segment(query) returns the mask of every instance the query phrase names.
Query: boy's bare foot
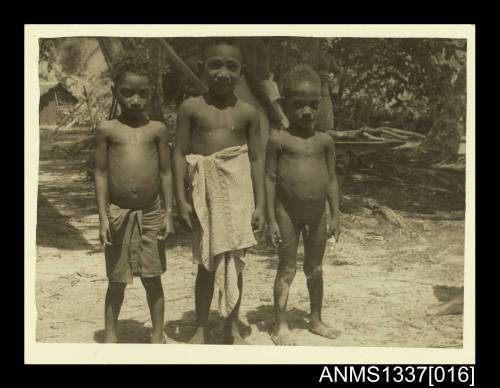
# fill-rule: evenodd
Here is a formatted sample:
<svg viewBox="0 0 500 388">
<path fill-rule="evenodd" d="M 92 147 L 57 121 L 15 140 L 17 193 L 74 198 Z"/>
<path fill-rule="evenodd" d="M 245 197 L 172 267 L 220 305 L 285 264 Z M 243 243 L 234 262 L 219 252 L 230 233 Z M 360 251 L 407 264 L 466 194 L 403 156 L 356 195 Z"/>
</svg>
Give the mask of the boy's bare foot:
<svg viewBox="0 0 500 388">
<path fill-rule="evenodd" d="M 292 332 L 287 326 L 277 326 L 273 331 L 271 335 L 271 338 L 275 345 L 282 346 L 295 346 L 296 344 L 295 340 L 294 340 Z"/>
<path fill-rule="evenodd" d="M 106 332 L 105 337 L 103 342 L 106 343 L 116 343 L 118 342 L 116 334 L 112 333 L 107 333 Z"/>
<path fill-rule="evenodd" d="M 309 331 L 313 333 L 330 339 L 335 339 L 340 335 L 340 331 L 336 330 L 333 328 L 320 321 L 321 322 L 311 322 L 309 325 Z"/>
<path fill-rule="evenodd" d="M 190 344 L 204 344 L 206 343 L 205 338 L 204 330 L 202 327 L 198 327 L 195 333 L 187 343 Z"/>
<path fill-rule="evenodd" d="M 158 334 L 151 334 L 150 339 L 150 343 L 153 344 L 166 344 L 167 342 L 165 335 L 162 333 Z"/>
</svg>

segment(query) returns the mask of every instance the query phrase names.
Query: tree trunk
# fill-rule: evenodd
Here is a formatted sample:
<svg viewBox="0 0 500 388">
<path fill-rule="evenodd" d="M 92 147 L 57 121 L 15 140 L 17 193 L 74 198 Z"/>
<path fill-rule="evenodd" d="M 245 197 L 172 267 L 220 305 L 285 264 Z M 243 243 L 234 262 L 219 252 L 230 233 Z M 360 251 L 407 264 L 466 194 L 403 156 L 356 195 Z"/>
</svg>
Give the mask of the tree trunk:
<svg viewBox="0 0 500 388">
<path fill-rule="evenodd" d="M 123 46 L 120 41 L 120 38 L 100 37 L 98 40 L 100 47 L 109 69 L 110 69 L 111 73 L 113 69 L 113 65 L 116 61 L 118 57 L 123 51 Z"/>
</svg>

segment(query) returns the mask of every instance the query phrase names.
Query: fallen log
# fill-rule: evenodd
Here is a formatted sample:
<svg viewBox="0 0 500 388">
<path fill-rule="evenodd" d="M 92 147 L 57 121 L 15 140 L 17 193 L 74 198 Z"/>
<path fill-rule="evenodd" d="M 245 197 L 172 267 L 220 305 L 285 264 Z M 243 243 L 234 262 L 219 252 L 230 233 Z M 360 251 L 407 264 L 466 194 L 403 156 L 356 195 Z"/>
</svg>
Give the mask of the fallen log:
<svg viewBox="0 0 500 388">
<path fill-rule="evenodd" d="M 410 140 L 411 138 L 411 137 L 393 132 L 393 131 L 383 128 L 379 128 L 382 133 L 391 137 L 401 140 Z"/>
<path fill-rule="evenodd" d="M 386 129 L 400 134 L 414 137 L 422 139 L 425 139 L 426 136 L 419 133 L 414 132 L 400 129 L 389 127 L 379 127 L 382 129 Z"/>
<path fill-rule="evenodd" d="M 359 139 L 359 137 L 363 134 L 363 130 L 361 129 L 357 129 L 359 130 L 338 131 L 334 130 L 328 130 L 324 132 L 326 133 L 336 140 L 354 140 Z"/>
<path fill-rule="evenodd" d="M 426 220 L 441 221 L 460 221 L 465 219 L 465 211 L 437 211 L 433 213 L 420 213 L 404 211 L 399 211 L 402 215 L 408 218 L 414 218 Z"/>
<path fill-rule="evenodd" d="M 348 130 L 342 131 L 330 130 L 324 131 L 328 134 L 337 140 L 354 140 L 363 139 L 364 136 L 369 135 L 373 136 L 376 135 L 381 135 L 382 133 L 381 129 L 375 128 L 363 127 L 356 130 Z M 390 140 L 389 138 L 384 140 Z"/>
<path fill-rule="evenodd" d="M 382 141 L 390 141 L 392 140 L 387 138 L 375 136 L 370 134 L 370 133 L 363 131 L 363 136 L 371 140 Z"/>
<path fill-rule="evenodd" d="M 367 135 L 375 136 L 377 135 L 383 137 L 389 137 L 393 139 L 404 140 L 406 141 L 412 139 L 421 139 L 425 138 L 425 136 L 407 131 L 401 130 L 396 130 L 392 128 L 386 127 L 373 128 L 369 127 L 362 127 L 362 128 L 355 130 L 338 131 L 334 130 L 330 130 L 324 131 L 335 139 L 343 140 L 352 139 L 354 140 Z"/>
</svg>

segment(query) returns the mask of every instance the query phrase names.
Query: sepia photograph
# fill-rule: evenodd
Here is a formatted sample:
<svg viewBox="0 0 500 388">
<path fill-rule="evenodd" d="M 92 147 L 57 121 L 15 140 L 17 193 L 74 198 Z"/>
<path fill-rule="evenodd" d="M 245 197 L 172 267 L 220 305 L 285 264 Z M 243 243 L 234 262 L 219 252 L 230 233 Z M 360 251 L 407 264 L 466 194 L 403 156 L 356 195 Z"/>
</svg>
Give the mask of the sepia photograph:
<svg viewBox="0 0 500 388">
<path fill-rule="evenodd" d="M 280 354 L 305 363 L 311 353 L 340 361 L 339 349 L 349 349 L 349 363 L 365 350 L 388 362 L 428 351 L 422 362 L 451 359 L 474 362 L 475 311 L 474 196 L 474 66 L 474 25 L 255 25 L 212 26 L 124 25 L 26 25 L 25 30 L 25 157 L 26 167 L 25 324 L 26 348 L 39 363 L 45 345 L 48 355 L 64 343 L 77 353 L 83 344 L 119 357 L 141 344 L 141 352 L 161 355 L 178 346 L 180 363 L 196 350 L 211 364 L 211 351 L 222 351 L 229 363 L 244 359 L 284 361 Z"/>
</svg>

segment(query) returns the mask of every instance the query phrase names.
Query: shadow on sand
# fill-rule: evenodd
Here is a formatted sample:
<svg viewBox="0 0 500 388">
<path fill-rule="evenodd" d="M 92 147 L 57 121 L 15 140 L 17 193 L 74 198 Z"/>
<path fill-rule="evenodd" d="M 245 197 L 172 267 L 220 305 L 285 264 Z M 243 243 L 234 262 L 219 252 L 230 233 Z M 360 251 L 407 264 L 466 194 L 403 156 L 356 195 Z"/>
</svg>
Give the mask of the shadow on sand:
<svg viewBox="0 0 500 388">
<path fill-rule="evenodd" d="M 448 302 L 463 295 L 464 291 L 464 287 L 459 287 L 439 286 L 439 285 L 433 287 L 435 297 L 440 301 L 438 302 Z"/>
<path fill-rule="evenodd" d="M 37 216 L 36 242 L 38 246 L 51 247 L 62 249 L 69 249 L 73 250 L 86 249 L 91 249 L 93 248 L 83 236 L 80 230 L 70 224 L 70 218 L 62 215 L 56 209 L 39 190 L 37 204 L 38 209 Z"/>
<path fill-rule="evenodd" d="M 196 318 L 195 311 L 193 310 L 184 313 L 181 319 L 168 321 L 165 326 L 165 332 L 169 338 L 177 342 L 187 343 L 194 334 L 196 329 Z M 224 336 L 224 326 L 225 320 L 218 311 L 210 311 L 209 318 L 209 344 L 223 344 Z M 251 327 L 246 325 L 240 321 L 238 324 L 241 336 L 244 338 L 248 337 L 251 333 Z"/>
<path fill-rule="evenodd" d="M 426 312 L 427 315 L 434 316 L 456 314 L 462 315 L 464 308 L 464 288 L 462 287 L 434 286 L 433 288 L 435 297 L 438 299 L 439 303 L 434 305 L 430 305 Z"/>
<path fill-rule="evenodd" d="M 149 338 L 151 329 L 146 327 L 141 323 L 137 321 L 132 319 L 126 320 L 118 320 L 118 343 L 149 343 Z M 99 343 L 104 343 L 104 338 L 105 332 L 104 329 L 94 332 L 94 340 Z"/>
<path fill-rule="evenodd" d="M 254 310 L 248 312 L 246 316 L 249 324 L 256 325 L 258 330 L 262 332 L 271 333 L 275 322 L 274 309 L 274 305 L 261 305 Z M 290 330 L 299 329 L 308 329 L 309 318 L 309 314 L 305 311 L 294 308 L 287 311 L 287 320 Z"/>
</svg>

